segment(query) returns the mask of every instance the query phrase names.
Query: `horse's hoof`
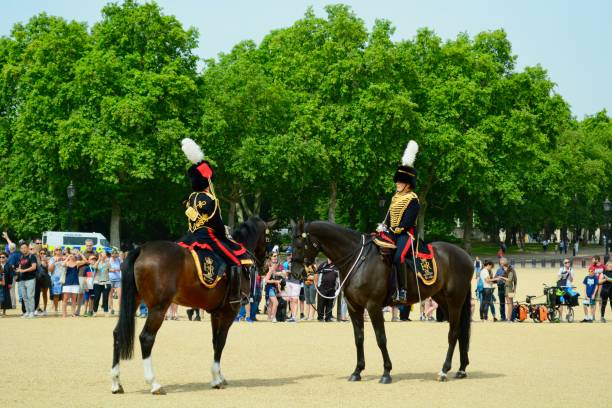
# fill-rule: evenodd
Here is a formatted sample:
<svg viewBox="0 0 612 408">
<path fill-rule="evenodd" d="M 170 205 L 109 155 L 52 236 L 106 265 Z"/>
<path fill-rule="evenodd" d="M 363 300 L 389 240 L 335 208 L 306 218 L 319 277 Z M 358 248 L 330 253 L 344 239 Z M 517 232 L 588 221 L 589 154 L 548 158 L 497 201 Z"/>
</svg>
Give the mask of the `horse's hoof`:
<svg viewBox="0 0 612 408">
<path fill-rule="evenodd" d="M 166 391 L 162 388 L 164 387 L 159 387 L 158 389 L 151 391 L 152 395 L 166 395 Z"/>
<path fill-rule="evenodd" d="M 448 379 L 447 374 L 442 372 L 441 371 L 438 375 L 438 381 L 441 382 L 446 382 Z"/>
<path fill-rule="evenodd" d="M 356 373 L 354 373 L 349 377 L 348 381 L 350 382 L 354 382 L 362 380 L 360 374 Z"/>
<path fill-rule="evenodd" d="M 226 384 L 225 384 L 222 382 L 221 382 L 217 384 L 213 384 L 212 387 L 214 389 L 224 389 Z"/>
<path fill-rule="evenodd" d="M 124 394 L 124 390 L 122 386 L 120 384 L 119 386 L 116 390 L 112 390 L 112 394 Z"/>
<path fill-rule="evenodd" d="M 384 384 L 391 384 L 392 382 L 392 377 L 390 376 L 382 376 L 379 381 L 379 383 Z"/>
<path fill-rule="evenodd" d="M 467 375 L 465 371 L 461 371 L 461 370 L 456 372 L 455 377 L 457 379 L 462 379 L 467 377 Z"/>
</svg>

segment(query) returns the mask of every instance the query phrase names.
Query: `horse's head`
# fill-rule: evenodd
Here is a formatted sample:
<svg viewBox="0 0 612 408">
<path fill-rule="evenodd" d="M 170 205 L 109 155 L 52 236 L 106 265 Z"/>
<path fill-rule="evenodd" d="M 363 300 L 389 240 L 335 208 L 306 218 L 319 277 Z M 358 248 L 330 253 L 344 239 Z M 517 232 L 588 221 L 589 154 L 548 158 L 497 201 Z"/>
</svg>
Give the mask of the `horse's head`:
<svg viewBox="0 0 612 408">
<path fill-rule="evenodd" d="M 299 279 L 305 276 L 306 272 L 305 267 L 314 264 L 316 255 L 319 251 L 319 246 L 306 231 L 306 226 L 303 220 L 301 220 L 297 223 L 292 223 L 292 240 L 293 254 L 291 266 L 291 273 L 294 278 Z"/>
</svg>

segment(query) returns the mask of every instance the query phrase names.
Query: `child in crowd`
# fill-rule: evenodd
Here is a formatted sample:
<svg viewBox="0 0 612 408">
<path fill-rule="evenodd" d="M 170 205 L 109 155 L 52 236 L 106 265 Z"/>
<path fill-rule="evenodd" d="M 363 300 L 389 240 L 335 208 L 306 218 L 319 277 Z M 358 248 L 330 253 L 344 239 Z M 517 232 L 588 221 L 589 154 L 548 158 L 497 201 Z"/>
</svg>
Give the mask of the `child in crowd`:
<svg viewBox="0 0 612 408">
<path fill-rule="evenodd" d="M 586 297 L 583 302 L 584 307 L 585 317 L 581 322 L 587 322 L 592 323 L 594 319 L 595 307 L 595 297 L 598 285 L 598 278 L 595 274 L 595 270 L 592 268 L 590 268 L 587 276 L 584 278 L 583 283 L 586 288 Z"/>
<path fill-rule="evenodd" d="M 95 255 L 91 255 L 88 259 L 88 264 L 85 269 L 85 286 L 84 290 L 85 312 L 82 316 L 88 317 L 93 316 L 94 292 L 93 284 L 95 271 L 94 265 L 97 261 L 97 257 Z"/>
</svg>

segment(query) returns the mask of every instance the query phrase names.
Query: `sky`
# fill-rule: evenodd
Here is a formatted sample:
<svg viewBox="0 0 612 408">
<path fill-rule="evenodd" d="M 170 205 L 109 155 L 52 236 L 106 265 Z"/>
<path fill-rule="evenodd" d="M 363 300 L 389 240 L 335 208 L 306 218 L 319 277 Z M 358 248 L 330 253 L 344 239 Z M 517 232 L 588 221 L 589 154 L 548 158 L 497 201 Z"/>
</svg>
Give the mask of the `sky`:
<svg viewBox="0 0 612 408">
<path fill-rule="evenodd" d="M 395 40 L 412 39 L 419 28 L 428 27 L 444 39 L 455 38 L 460 32 L 466 32 L 472 36 L 482 31 L 504 28 L 517 56 L 517 70 L 539 64 L 547 70 L 552 81 L 557 84 L 556 90 L 571 106 L 573 114 L 579 119 L 605 109 L 612 114 L 612 1 L 606 0 L 573 1 L 569 0 L 419 0 L 357 0 L 353 1 L 287 0 L 157 0 L 165 14 L 175 15 L 186 27 L 196 27 L 200 33 L 199 46 L 194 53 L 203 58 L 211 58 L 228 51 L 238 42 L 249 39 L 259 43 L 271 30 L 289 26 L 303 15 L 308 6 L 312 6 L 318 15 L 323 16 L 325 4 L 341 2 L 350 5 L 359 17 L 370 27 L 379 18 L 390 20 L 396 28 Z M 18 22 L 25 22 L 32 16 L 41 12 L 87 23 L 90 27 L 101 18 L 100 10 L 109 1 L 91 0 L 0 0 L 0 36 L 9 36 L 13 25 Z"/>
</svg>

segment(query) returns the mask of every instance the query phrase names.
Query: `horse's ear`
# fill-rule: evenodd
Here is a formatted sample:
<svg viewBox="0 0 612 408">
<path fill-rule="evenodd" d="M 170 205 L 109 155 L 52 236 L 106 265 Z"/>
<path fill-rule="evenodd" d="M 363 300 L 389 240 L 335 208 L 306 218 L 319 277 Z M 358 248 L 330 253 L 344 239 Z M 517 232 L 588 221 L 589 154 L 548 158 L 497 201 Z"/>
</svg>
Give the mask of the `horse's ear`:
<svg viewBox="0 0 612 408">
<path fill-rule="evenodd" d="M 304 218 L 303 218 L 298 221 L 298 230 L 300 231 L 304 231 L 304 225 L 305 223 Z"/>
<path fill-rule="evenodd" d="M 272 229 L 276 223 L 277 223 L 278 219 L 274 219 L 269 221 L 268 222 L 267 220 L 266 225 L 268 229 Z"/>
<path fill-rule="evenodd" d="M 295 231 L 296 224 L 295 222 L 291 217 L 290 221 L 290 225 L 293 231 L 294 229 Z"/>
</svg>

